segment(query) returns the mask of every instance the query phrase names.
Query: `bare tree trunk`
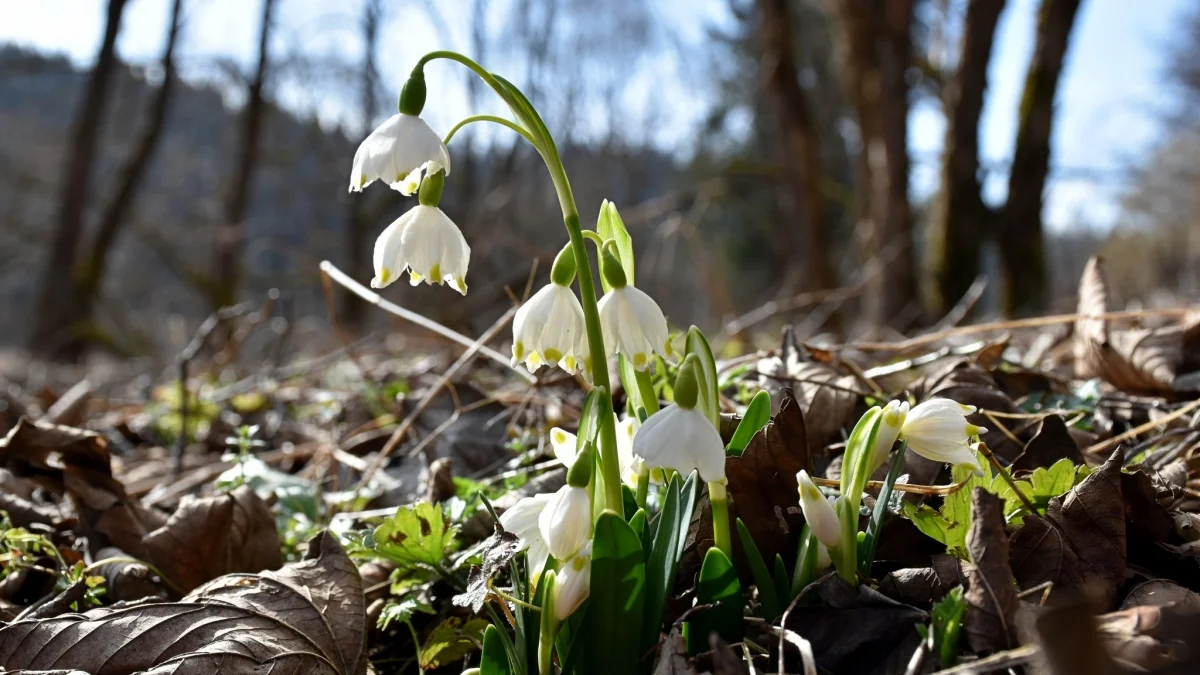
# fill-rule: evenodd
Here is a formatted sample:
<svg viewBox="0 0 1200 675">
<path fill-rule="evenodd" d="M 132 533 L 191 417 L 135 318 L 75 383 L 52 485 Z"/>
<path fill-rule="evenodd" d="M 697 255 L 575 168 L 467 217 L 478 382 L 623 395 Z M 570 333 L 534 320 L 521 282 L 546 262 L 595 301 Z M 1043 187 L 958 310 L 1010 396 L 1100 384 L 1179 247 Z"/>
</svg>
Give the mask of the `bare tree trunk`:
<svg viewBox="0 0 1200 675">
<path fill-rule="evenodd" d="M 930 309 L 939 316 L 948 312 L 966 292 L 979 274 L 981 242 L 990 228 L 991 213 L 982 200 L 979 167 L 978 131 L 987 84 L 987 72 L 998 19 L 1007 0 L 971 0 L 966 11 L 963 40 L 956 74 L 945 91 L 944 103 L 948 120 L 942 167 L 941 190 L 933 206 L 929 229 L 929 256 L 934 283 Z"/>
<path fill-rule="evenodd" d="M 108 255 L 132 206 L 138 189 L 161 136 L 175 84 L 174 54 L 181 21 L 182 0 L 173 0 L 166 44 L 160 64 L 164 78 L 150 105 L 147 121 L 138 142 L 121 171 L 117 188 L 102 215 L 87 256 L 76 269 L 70 314 L 75 325 L 90 323 L 96 301 L 103 283 Z M 69 359 L 78 359 L 86 345 L 83 337 L 96 331 L 75 331 L 59 357 Z"/>
<path fill-rule="evenodd" d="M 1002 307 L 1007 315 L 1028 315 L 1043 311 L 1046 305 L 1047 278 L 1042 227 L 1043 192 L 1048 172 L 1054 101 L 1072 26 L 1081 0 L 1043 0 L 1039 12 L 1035 51 L 1028 70 L 1021 102 L 1015 151 L 1010 171 L 1007 202 L 1001 215 L 999 245 L 1003 267 Z"/>
<path fill-rule="evenodd" d="M 376 96 L 376 84 L 378 80 L 377 48 L 381 9 L 381 0 L 369 0 L 365 5 L 361 25 L 364 44 L 364 59 L 362 67 L 360 116 L 362 125 L 362 138 L 370 133 L 372 124 L 378 111 L 378 102 Z M 350 195 L 348 201 L 347 228 L 349 264 L 347 269 L 356 279 L 367 279 L 371 274 L 370 245 L 370 234 L 373 224 L 368 218 L 362 196 Z M 366 305 L 354 293 L 343 291 L 343 320 L 352 328 L 360 328 L 365 316 Z"/>
<path fill-rule="evenodd" d="M 236 303 L 242 272 L 242 254 L 244 246 L 244 224 L 253 176 L 258 162 L 260 137 L 265 109 L 264 91 L 269 61 L 269 42 L 272 26 L 275 0 L 263 0 L 256 70 L 248 86 L 247 101 L 242 114 L 238 153 L 233 173 L 227 187 L 223 210 L 223 220 L 218 231 L 215 267 L 214 272 L 215 292 L 211 302 L 213 310 Z"/>
<path fill-rule="evenodd" d="M 785 178 L 779 192 L 786 221 L 791 226 L 785 228 L 781 240 L 790 244 L 796 263 L 792 268 L 801 270 L 798 291 L 810 291 L 835 287 L 835 274 L 830 261 L 829 238 L 830 221 L 827 217 L 825 199 L 820 187 L 824 175 L 816 132 L 806 95 L 799 82 L 792 37 L 793 26 L 787 0 L 758 0 L 763 48 L 763 70 L 766 75 L 765 90 L 774 108 L 780 132 Z"/>
<path fill-rule="evenodd" d="M 58 223 L 44 267 L 32 320 L 33 326 L 29 346 L 34 355 L 48 356 L 63 339 L 62 330 L 71 320 L 68 298 L 71 291 L 71 275 L 75 266 L 78 250 L 77 243 L 83 230 L 83 215 L 87 200 L 92 166 L 96 152 L 104 112 L 109 95 L 110 81 L 116 65 L 115 45 L 127 0 L 108 0 L 105 32 L 96 62 L 91 72 L 81 105 L 74 120 L 71 140 L 66 155 L 65 178 L 62 188 Z"/>
<path fill-rule="evenodd" d="M 869 269 L 877 270 L 870 278 L 864 314 L 870 324 L 876 326 L 890 324 L 902 329 L 913 317 L 907 315 L 916 296 L 911 212 L 908 197 L 909 160 L 907 148 L 908 85 L 904 76 L 912 61 L 911 29 L 913 18 L 914 0 L 832 0 L 845 35 L 847 80 L 861 131 L 861 170 L 865 220 L 868 227 L 865 255 Z"/>
</svg>

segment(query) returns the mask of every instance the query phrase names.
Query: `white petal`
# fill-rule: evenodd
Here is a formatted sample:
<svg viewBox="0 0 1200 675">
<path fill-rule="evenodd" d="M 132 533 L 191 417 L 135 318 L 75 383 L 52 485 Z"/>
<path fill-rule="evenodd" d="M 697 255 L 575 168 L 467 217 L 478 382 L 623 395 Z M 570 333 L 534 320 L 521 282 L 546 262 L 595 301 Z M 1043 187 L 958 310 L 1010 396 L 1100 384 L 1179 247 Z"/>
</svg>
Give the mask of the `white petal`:
<svg viewBox="0 0 1200 675">
<path fill-rule="evenodd" d="M 548 493 L 523 498 L 500 515 L 500 524 L 505 530 L 518 536 L 522 541 L 522 548 L 529 546 L 536 540 L 540 540 L 539 519 L 547 504 L 553 495 Z"/>
<path fill-rule="evenodd" d="M 804 470 L 797 473 L 797 477 L 800 505 L 807 523 L 818 540 L 827 547 L 831 549 L 838 548 L 841 542 L 841 530 L 839 518 L 835 510 Z"/>
<path fill-rule="evenodd" d="M 565 431 L 558 427 L 553 427 L 550 432 L 550 439 L 555 457 L 569 469 L 573 464 L 578 454 L 577 449 L 577 439 L 576 435 Z"/>
<path fill-rule="evenodd" d="M 438 135 L 420 117 L 401 114 L 397 114 L 388 119 L 370 134 L 358 147 L 353 160 L 349 190 L 357 192 L 375 180 L 380 180 L 399 190 L 405 180 L 415 171 L 424 166 L 429 174 L 441 169 L 448 175 L 450 171 L 450 160 L 448 151 Z"/>
<path fill-rule="evenodd" d="M 520 307 L 514 319 L 514 334 L 513 355 L 514 361 L 525 361 L 531 372 L 544 363 L 561 367 L 569 372 L 575 372 L 581 367 L 585 355 L 579 352 L 579 336 L 586 332 L 583 311 L 578 299 L 570 288 L 551 283 L 541 289 Z"/>
<path fill-rule="evenodd" d="M 667 324 L 661 310 L 651 297 L 632 285 L 619 289 L 613 289 L 600 300 L 598 309 L 600 314 L 602 331 L 606 345 L 611 350 L 622 354 L 639 370 L 647 369 L 652 353 L 667 354 Z"/>
<path fill-rule="evenodd" d="M 401 249 L 410 269 L 410 281 L 414 286 L 422 281 L 431 284 L 441 284 L 448 280 L 461 292 L 465 294 L 465 277 L 469 256 L 469 248 L 459 229 L 439 208 L 421 205 L 413 208 L 415 212 L 411 221 L 401 234 Z"/>
<path fill-rule="evenodd" d="M 881 418 L 876 437 L 876 441 L 868 465 L 867 476 L 871 474 L 883 464 L 897 439 L 909 409 L 909 403 L 892 400 L 881 411 Z"/>
<path fill-rule="evenodd" d="M 411 209 L 391 223 L 378 237 L 375 244 L 373 256 L 373 263 L 375 275 L 371 282 L 372 288 L 382 288 L 388 286 L 398 278 L 406 268 L 407 264 L 402 255 L 401 244 L 402 233 L 407 223 L 412 220 L 415 210 Z"/>
<path fill-rule="evenodd" d="M 947 462 L 954 464 L 968 464 L 979 470 L 975 456 L 967 445 L 970 437 L 987 430 L 971 424 L 966 420 L 966 415 L 973 411 L 973 407 L 961 405 L 948 399 L 935 398 L 915 406 L 908 414 L 901 429 L 900 437 L 907 441 L 909 447 L 920 455 L 934 461 Z"/>
<path fill-rule="evenodd" d="M 543 540 L 539 537 L 536 541 L 531 544 L 527 553 L 528 569 L 532 581 L 535 586 L 544 570 L 550 554 L 548 548 Z"/>
<path fill-rule="evenodd" d="M 719 482 L 725 480 L 725 448 L 715 428 L 697 408 L 688 409 L 672 404 L 649 417 L 634 437 L 632 451 L 635 456 L 643 459 L 650 468 L 665 468 L 677 471 L 685 476 L 694 470 L 698 470 L 701 478 L 707 482 Z"/>
<path fill-rule="evenodd" d="M 554 609 L 556 618 L 560 621 L 564 621 L 577 610 L 590 593 L 591 545 L 587 544 L 575 557 L 560 564 L 556 575 Z"/>
<path fill-rule="evenodd" d="M 541 534 L 551 553 L 558 560 L 566 560 L 574 556 L 591 536 L 592 513 L 590 501 L 586 489 L 566 485 L 554 494 L 539 518 L 539 526 Z"/>
</svg>

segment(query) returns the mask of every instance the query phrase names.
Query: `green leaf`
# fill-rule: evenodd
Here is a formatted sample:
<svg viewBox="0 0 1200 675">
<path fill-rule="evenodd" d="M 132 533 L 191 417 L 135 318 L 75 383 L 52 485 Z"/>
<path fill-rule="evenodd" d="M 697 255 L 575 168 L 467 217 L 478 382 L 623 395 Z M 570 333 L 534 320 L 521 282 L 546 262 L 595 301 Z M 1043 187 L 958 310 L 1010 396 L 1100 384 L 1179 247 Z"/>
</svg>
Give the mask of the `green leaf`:
<svg viewBox="0 0 1200 675">
<path fill-rule="evenodd" d="M 649 370 L 637 371 L 629 360 L 622 355 L 618 355 L 619 371 L 620 378 L 633 412 L 644 409 L 648 417 L 659 410 L 659 401 L 654 389 L 652 378 Z"/>
<path fill-rule="evenodd" d="M 597 445 L 597 453 L 599 450 L 597 436 L 599 431 L 600 415 L 611 413 L 611 407 L 607 393 L 603 388 L 597 387 L 591 390 L 586 397 L 581 410 L 577 436 L 577 453 L 582 451 L 585 444 L 589 441 Z"/>
<path fill-rule="evenodd" d="M 635 673 L 638 668 L 646 591 L 646 571 L 640 539 L 629 524 L 620 516 L 606 511 L 597 520 L 593 542 L 591 585 L 585 623 L 578 639 L 585 640 L 585 651 L 577 666 L 578 671 L 586 675 L 608 675 L 612 673 Z"/>
<path fill-rule="evenodd" d="M 712 608 L 696 613 L 692 619 L 685 623 L 685 635 L 688 653 L 692 655 L 709 650 L 709 635 L 714 631 L 727 643 L 741 642 L 742 636 L 742 609 L 741 586 L 731 560 L 719 549 L 714 547 L 708 550 L 702 564 L 696 591 L 698 604 L 713 604 Z"/>
<path fill-rule="evenodd" d="M 411 507 L 399 507 L 395 515 L 378 526 L 373 532 L 374 548 L 376 552 L 393 562 L 402 570 L 419 566 L 436 567 L 444 560 L 447 550 L 452 544 L 457 530 L 444 515 L 440 506 L 424 502 Z"/>
<path fill-rule="evenodd" d="M 680 477 L 675 474 L 662 493 L 662 508 L 653 523 L 654 534 L 646 559 L 646 598 L 644 606 L 643 630 L 640 643 L 643 653 L 658 643 L 664 608 L 674 585 L 678 559 L 682 551 L 684 534 L 679 523 L 680 519 L 690 520 L 690 508 L 685 518 L 682 513 Z"/>
<path fill-rule="evenodd" d="M 377 624 L 381 630 L 386 630 L 389 625 L 394 622 L 408 622 L 416 612 L 434 614 L 435 610 L 427 601 L 422 598 L 423 593 L 411 593 L 400 600 L 387 602 L 380 613 Z"/>
<path fill-rule="evenodd" d="M 943 668 L 950 668 L 955 665 L 959 649 L 959 639 L 964 613 L 967 605 L 961 585 L 950 591 L 943 599 L 935 604 L 932 610 L 930 633 L 932 633 L 934 651 L 939 657 Z"/>
<path fill-rule="evenodd" d="M 614 204 L 606 199 L 602 203 L 597 222 L 597 233 L 604 240 L 613 240 L 616 245 L 618 257 L 627 280 L 630 285 L 635 285 L 635 264 L 632 240 Z M 602 274 L 601 279 L 604 292 L 610 290 Z"/>
<path fill-rule="evenodd" d="M 754 582 L 758 589 L 758 595 L 761 606 L 762 618 L 771 621 L 781 613 L 778 599 L 779 595 L 774 581 L 758 548 L 744 522 L 738 517 L 736 524 L 738 535 L 750 567 Z"/>
<path fill-rule="evenodd" d="M 634 507 L 637 508 L 628 522 L 640 541 L 642 539 L 647 523 L 647 515 L 644 509 Z"/>
<path fill-rule="evenodd" d="M 687 333 L 685 347 L 685 357 L 689 354 L 696 354 L 701 365 L 698 377 L 699 401 L 706 415 L 714 426 L 719 428 L 719 402 L 717 386 L 717 372 L 715 360 L 709 343 L 699 328 L 692 326 Z"/>
<path fill-rule="evenodd" d="M 764 427 L 770 421 L 771 407 L 770 395 L 766 390 L 760 390 L 753 397 L 747 407 L 727 447 L 727 454 L 734 456 L 740 456 L 756 433 Z"/>
<path fill-rule="evenodd" d="M 946 518 L 943 513 L 927 505 L 917 506 L 908 502 L 903 502 L 902 507 L 904 515 L 923 533 L 945 545 L 948 551 L 965 560 L 968 559 L 965 547 L 965 543 L 967 524 L 960 523 Z"/>
<path fill-rule="evenodd" d="M 459 617 L 449 617 L 430 633 L 420 651 L 420 663 L 422 669 L 438 668 L 456 662 L 476 649 L 476 645 L 482 640 L 485 629 L 490 625 L 486 620 L 477 618 L 465 621 Z"/>
<path fill-rule="evenodd" d="M 775 575 L 774 579 L 776 591 L 780 608 L 785 608 L 789 604 L 791 599 L 789 578 L 786 566 L 781 555 L 777 553 L 775 557 Z"/>
<path fill-rule="evenodd" d="M 504 644 L 500 631 L 496 626 L 489 624 L 484 631 L 480 670 L 480 675 L 512 675 L 513 671 Z"/>
</svg>

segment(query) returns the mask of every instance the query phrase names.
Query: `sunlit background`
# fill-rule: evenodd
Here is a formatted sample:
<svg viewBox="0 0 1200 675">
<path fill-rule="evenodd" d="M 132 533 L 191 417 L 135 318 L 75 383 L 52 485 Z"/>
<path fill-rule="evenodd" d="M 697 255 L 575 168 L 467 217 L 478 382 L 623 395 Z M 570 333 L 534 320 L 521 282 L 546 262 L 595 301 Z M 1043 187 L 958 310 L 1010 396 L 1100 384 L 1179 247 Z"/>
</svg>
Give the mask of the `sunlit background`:
<svg viewBox="0 0 1200 675">
<path fill-rule="evenodd" d="M 213 309 L 241 300 L 261 301 L 272 288 L 309 348 L 335 343 L 334 326 L 352 335 L 390 327 L 369 305 L 323 287 L 317 263 L 328 260 L 366 284 L 374 236 L 412 204 L 378 183 L 353 199 L 345 190 L 356 143 L 394 111 L 398 88 L 419 56 L 433 49 L 461 50 L 519 85 L 539 108 L 559 142 L 587 223 L 605 197 L 616 202 L 636 240 L 640 285 L 660 299 L 673 325 L 697 324 L 725 338 L 774 340 L 779 323 L 795 323 L 802 334 L 850 337 L 912 331 L 962 307 L 979 316 L 1070 311 L 1082 262 L 1093 252 L 1108 253 L 1113 284 L 1125 304 L 1167 304 L 1200 290 L 1199 184 L 1200 11 L 1184 0 L 661 0 L 456 0 L 447 2 L 270 0 L 68 0 L 57 3 L 9 1 L 0 22 L 0 328 L 0 343 L 31 348 L 39 356 L 72 360 L 93 353 L 170 357 Z M 470 334 L 477 334 L 525 292 L 531 273 L 543 277 L 564 236 L 550 183 L 537 155 L 506 130 L 475 124 L 449 147 L 455 161 L 443 205 L 472 243 L 471 292 L 464 300 L 448 289 L 392 285 L 383 296 Z M 505 113 L 492 92 L 454 63 L 428 66 L 429 98 L 423 115 L 441 132 L 469 113 Z M 88 96 L 107 34 L 115 31 L 114 59 L 101 92 Z M 980 113 L 962 110 L 958 94 L 986 74 Z M 947 154 L 978 129 L 978 153 Z M 171 76 L 164 67 L 170 29 L 177 17 Z M 1048 131 L 1048 156 L 1039 160 L 1038 135 Z M 1068 39 L 1055 56 L 1055 24 Z M 993 36 L 983 29 L 999 7 Z"/>
</svg>

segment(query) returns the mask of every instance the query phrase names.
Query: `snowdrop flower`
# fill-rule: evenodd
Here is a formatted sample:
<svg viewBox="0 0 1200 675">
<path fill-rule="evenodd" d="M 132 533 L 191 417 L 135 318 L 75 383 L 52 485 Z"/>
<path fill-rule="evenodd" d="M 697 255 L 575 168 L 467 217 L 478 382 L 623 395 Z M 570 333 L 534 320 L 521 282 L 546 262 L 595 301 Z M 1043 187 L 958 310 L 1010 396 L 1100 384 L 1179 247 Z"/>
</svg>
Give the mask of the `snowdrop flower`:
<svg viewBox="0 0 1200 675">
<path fill-rule="evenodd" d="M 614 420 L 616 427 L 618 462 L 623 481 L 635 488 L 638 474 L 642 461 L 633 455 L 633 442 L 636 431 L 635 419 L 628 417 L 619 421 Z M 577 436 L 558 427 L 553 427 L 550 432 L 550 440 L 555 458 L 568 468 L 572 467 L 578 454 Z"/>
<path fill-rule="evenodd" d="M 400 113 L 391 117 L 376 129 L 361 143 L 354 156 L 349 191 L 358 192 L 375 180 L 380 180 L 407 196 L 416 192 L 422 181 L 422 176 L 429 177 L 440 172 L 450 173 L 450 158 L 446 147 L 439 137 L 420 116 Z"/>
<path fill-rule="evenodd" d="M 975 407 L 961 404 L 945 398 L 934 398 L 915 406 L 906 415 L 901 427 L 899 437 L 907 442 L 909 447 L 920 455 L 933 461 L 971 467 L 978 475 L 983 475 L 976 453 L 968 444 L 969 438 L 983 434 L 988 429 L 967 422 L 966 416 L 976 411 Z"/>
<path fill-rule="evenodd" d="M 552 282 L 541 289 L 519 308 L 513 319 L 514 340 L 512 351 L 514 364 L 523 361 L 530 372 L 534 372 L 544 363 L 574 373 L 581 367 L 587 358 L 587 344 L 584 314 L 580 302 L 571 288 Z"/>
<path fill-rule="evenodd" d="M 694 357 L 690 356 L 680 369 L 675 388 L 676 403 L 666 407 L 648 418 L 634 437 L 632 451 L 634 456 L 642 459 L 647 467 L 673 469 L 685 476 L 697 469 L 701 478 L 708 483 L 725 483 L 725 447 L 716 429 L 704 414 L 696 408 L 697 388 Z"/>
<path fill-rule="evenodd" d="M 557 619 L 563 621 L 576 611 L 590 593 L 591 552 L 592 544 L 588 541 L 574 557 L 560 564 L 556 574 L 556 580 L 554 588 L 554 612 Z"/>
<path fill-rule="evenodd" d="M 888 402 L 882 410 L 880 423 L 876 435 L 876 439 L 867 468 L 867 475 L 874 473 L 885 461 L 899 435 L 909 409 L 909 403 L 894 400 Z"/>
<path fill-rule="evenodd" d="M 637 370 L 645 370 L 649 365 L 651 354 L 657 352 L 668 357 L 672 352 L 668 337 L 668 326 L 663 312 L 650 296 L 628 283 L 620 264 L 610 252 L 605 250 L 601 257 L 602 272 L 612 289 L 599 300 L 598 307 L 603 337 L 607 349 L 625 356 Z"/>
<path fill-rule="evenodd" d="M 420 204 L 407 212 L 386 228 L 376 241 L 373 257 L 375 276 L 371 283 L 372 288 L 382 288 L 392 283 L 406 269 L 410 270 L 410 283 L 414 286 L 423 281 L 430 284 L 449 283 L 464 296 L 467 291 L 465 279 L 470 258 L 470 248 L 458 227 L 437 206 L 444 181 L 440 174 L 427 180 L 421 191 Z"/>
<path fill-rule="evenodd" d="M 520 544 L 519 550 L 528 550 L 529 573 L 535 582 L 543 570 L 549 556 L 549 550 L 542 537 L 539 522 L 541 515 L 552 496 L 549 492 L 521 499 L 500 516 L 500 524 L 507 531 L 517 536 Z"/>
<path fill-rule="evenodd" d="M 592 516 L 590 499 L 585 487 L 568 484 L 559 489 L 549 500 L 539 516 L 538 523 L 542 539 L 546 544 L 550 552 L 557 560 L 564 561 L 574 556 L 591 537 Z"/>
<path fill-rule="evenodd" d="M 829 549 L 837 549 L 841 543 L 841 530 L 840 521 L 833 505 L 826 499 L 817 486 L 811 479 L 806 471 L 802 470 L 796 474 L 798 485 L 800 505 L 807 523 L 819 542 Z"/>
</svg>

